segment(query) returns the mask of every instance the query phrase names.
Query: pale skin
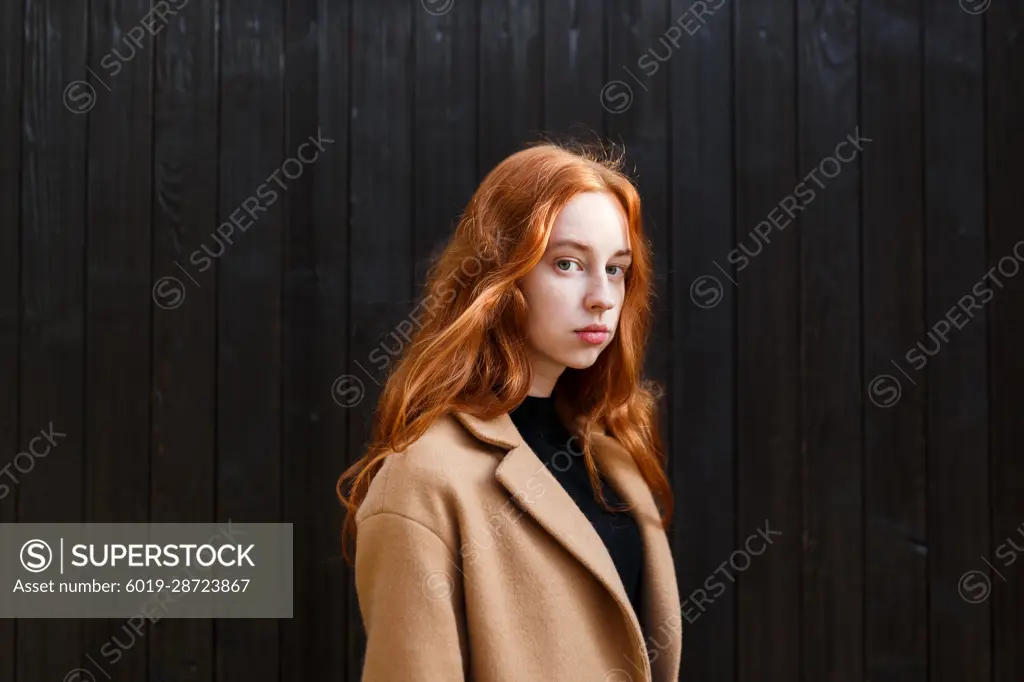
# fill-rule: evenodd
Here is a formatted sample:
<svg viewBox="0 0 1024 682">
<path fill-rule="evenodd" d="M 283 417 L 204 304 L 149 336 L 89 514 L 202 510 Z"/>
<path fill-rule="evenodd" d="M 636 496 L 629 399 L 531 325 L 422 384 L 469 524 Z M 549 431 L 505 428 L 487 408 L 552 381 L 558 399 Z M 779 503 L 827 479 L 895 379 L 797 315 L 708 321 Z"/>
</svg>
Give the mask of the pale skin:
<svg viewBox="0 0 1024 682">
<path fill-rule="evenodd" d="M 557 380 L 567 367 L 582 369 L 591 366 L 614 338 L 625 294 L 625 274 L 632 262 L 626 216 L 619 202 L 610 194 L 603 192 L 585 192 L 577 195 L 565 205 L 556 218 L 545 253 L 539 263 L 518 282 L 529 306 L 527 352 L 532 370 L 530 396 L 550 397 Z M 594 324 L 608 327 L 605 334 L 582 335 L 580 330 Z"/>
</svg>

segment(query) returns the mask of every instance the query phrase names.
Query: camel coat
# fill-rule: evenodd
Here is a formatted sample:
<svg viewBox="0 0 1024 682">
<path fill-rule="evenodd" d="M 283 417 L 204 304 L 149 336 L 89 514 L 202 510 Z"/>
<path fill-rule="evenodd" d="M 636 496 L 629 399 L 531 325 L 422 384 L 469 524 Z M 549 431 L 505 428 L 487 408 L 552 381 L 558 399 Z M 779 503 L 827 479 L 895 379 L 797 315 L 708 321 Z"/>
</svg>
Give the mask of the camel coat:
<svg viewBox="0 0 1024 682">
<path fill-rule="evenodd" d="M 516 682 L 540 680 L 555 682 L 676 682 L 681 656 L 681 611 L 673 560 L 652 494 L 625 448 L 604 432 L 593 435 L 593 453 L 599 469 L 632 510 L 644 541 L 643 614 L 636 615 L 604 543 L 576 504 L 523 439 L 507 412 L 488 422 L 458 411 L 440 418 L 406 451 L 387 456 L 356 516 L 355 582 L 367 639 L 362 682 Z"/>
</svg>

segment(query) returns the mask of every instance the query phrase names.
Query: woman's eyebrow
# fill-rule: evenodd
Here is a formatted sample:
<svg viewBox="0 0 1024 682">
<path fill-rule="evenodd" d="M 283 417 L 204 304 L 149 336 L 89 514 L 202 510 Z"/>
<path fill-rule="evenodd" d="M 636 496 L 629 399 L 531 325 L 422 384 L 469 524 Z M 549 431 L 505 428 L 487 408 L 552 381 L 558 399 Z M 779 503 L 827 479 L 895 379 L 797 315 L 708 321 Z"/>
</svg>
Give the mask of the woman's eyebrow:
<svg viewBox="0 0 1024 682">
<path fill-rule="evenodd" d="M 549 248 L 553 248 L 565 246 L 574 247 L 580 250 L 588 253 L 592 251 L 591 247 L 589 245 L 577 240 L 569 239 L 562 239 L 549 243 Z M 632 251 L 629 249 L 622 249 L 613 253 L 613 257 L 624 256 L 632 257 Z"/>
</svg>

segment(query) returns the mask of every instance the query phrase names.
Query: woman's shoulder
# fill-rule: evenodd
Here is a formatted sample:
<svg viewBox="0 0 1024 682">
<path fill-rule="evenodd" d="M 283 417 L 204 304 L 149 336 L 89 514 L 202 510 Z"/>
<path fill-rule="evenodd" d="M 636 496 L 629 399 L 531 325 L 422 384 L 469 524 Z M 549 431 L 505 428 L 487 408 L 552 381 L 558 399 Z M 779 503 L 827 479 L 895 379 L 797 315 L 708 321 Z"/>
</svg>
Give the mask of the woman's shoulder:
<svg viewBox="0 0 1024 682">
<path fill-rule="evenodd" d="M 491 449 L 480 447 L 477 442 L 450 413 L 436 418 L 423 434 L 402 451 L 388 453 L 370 484 L 367 494 L 356 516 L 357 525 L 367 517 L 377 513 L 395 513 L 408 516 L 429 524 L 425 519 L 451 513 L 469 499 L 480 494 L 482 488 L 493 484 L 495 470 L 500 460 Z"/>
</svg>

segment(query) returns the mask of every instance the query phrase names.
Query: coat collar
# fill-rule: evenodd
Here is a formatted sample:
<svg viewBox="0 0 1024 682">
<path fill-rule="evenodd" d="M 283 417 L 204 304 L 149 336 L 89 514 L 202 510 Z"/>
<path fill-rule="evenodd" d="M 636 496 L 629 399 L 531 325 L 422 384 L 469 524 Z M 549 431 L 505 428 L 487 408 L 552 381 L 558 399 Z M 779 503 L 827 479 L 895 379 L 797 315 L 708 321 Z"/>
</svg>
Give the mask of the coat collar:
<svg viewBox="0 0 1024 682">
<path fill-rule="evenodd" d="M 628 451 L 612 437 L 600 430 L 592 430 L 592 451 L 598 467 L 613 488 L 628 504 L 641 533 L 645 553 L 644 564 L 642 614 L 635 613 L 612 559 L 603 541 L 579 507 L 525 441 L 507 412 L 487 420 L 456 410 L 453 415 L 479 440 L 505 450 L 506 454 L 496 469 L 495 477 L 530 516 L 593 574 L 614 598 L 632 627 L 638 651 L 630 660 L 635 667 L 641 663 L 648 675 L 648 650 L 643 634 L 651 638 L 653 681 L 667 680 L 675 674 L 681 653 L 676 629 L 681 627 L 680 608 L 673 559 L 652 493 Z M 543 484 L 543 492 L 533 497 L 527 489 L 534 490 L 537 479 Z M 640 618 L 643 618 L 644 628 L 640 629 Z"/>
</svg>

